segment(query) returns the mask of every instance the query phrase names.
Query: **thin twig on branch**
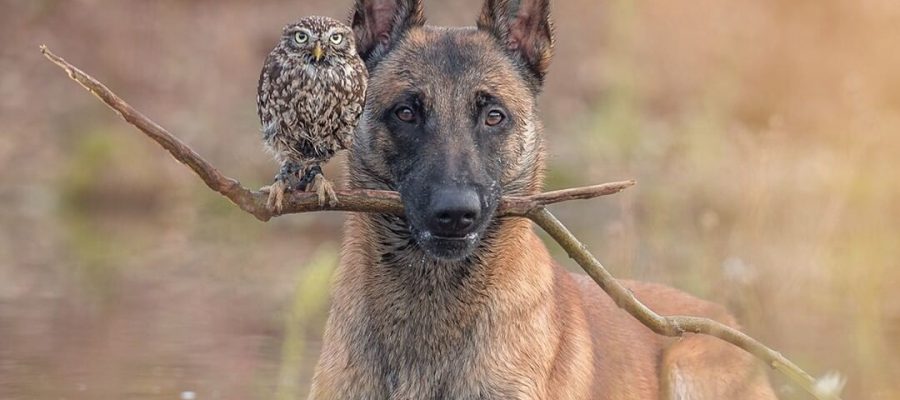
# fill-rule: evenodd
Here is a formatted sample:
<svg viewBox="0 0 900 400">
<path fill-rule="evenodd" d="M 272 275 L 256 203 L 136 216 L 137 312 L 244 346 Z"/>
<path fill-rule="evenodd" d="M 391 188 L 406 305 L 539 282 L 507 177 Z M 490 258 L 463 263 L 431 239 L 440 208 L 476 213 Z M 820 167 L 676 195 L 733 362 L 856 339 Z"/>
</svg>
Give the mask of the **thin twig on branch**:
<svg viewBox="0 0 900 400">
<path fill-rule="evenodd" d="M 548 233 L 593 279 L 619 306 L 657 334 L 676 337 L 689 333 L 704 334 L 719 338 L 748 352 L 782 373 L 818 399 L 839 400 L 837 394 L 821 393 L 815 390 L 815 379 L 784 356 L 738 330 L 706 318 L 683 316 L 660 316 L 636 299 L 632 293 L 618 282 L 570 231 L 546 209 L 547 205 L 578 199 L 589 199 L 617 193 L 635 184 L 633 180 L 555 191 L 524 197 L 504 197 L 498 209 L 498 216 L 516 216 L 529 218 Z M 98 81 L 54 54 L 45 46 L 41 46 L 41 52 L 48 59 L 67 72 L 69 76 L 119 114 L 129 123 L 157 142 L 179 161 L 189 167 L 213 190 L 223 195 L 239 207 L 263 222 L 277 216 L 266 208 L 267 194 L 245 188 L 236 180 L 226 176 L 179 139 L 135 109 Z M 397 192 L 366 190 L 345 190 L 336 192 L 340 203 L 334 206 L 320 206 L 315 193 L 294 192 L 287 199 L 281 215 L 316 211 L 347 211 L 403 215 L 403 205 Z"/>
</svg>

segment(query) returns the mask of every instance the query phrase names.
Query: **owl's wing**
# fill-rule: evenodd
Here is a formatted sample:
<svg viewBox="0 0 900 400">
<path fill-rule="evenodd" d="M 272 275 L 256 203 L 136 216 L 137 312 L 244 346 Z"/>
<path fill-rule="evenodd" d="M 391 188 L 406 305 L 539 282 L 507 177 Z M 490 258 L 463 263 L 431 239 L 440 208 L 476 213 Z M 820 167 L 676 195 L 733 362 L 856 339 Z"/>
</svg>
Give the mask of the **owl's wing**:
<svg viewBox="0 0 900 400">
<path fill-rule="evenodd" d="M 277 99 L 278 94 L 277 83 L 283 72 L 282 67 L 276 56 L 276 50 L 273 50 L 267 57 L 265 62 L 261 70 L 257 90 L 257 112 L 264 130 L 277 118 L 276 111 L 281 111 Z"/>
<path fill-rule="evenodd" d="M 342 119 L 345 126 L 347 127 L 346 132 L 342 132 L 339 138 L 342 148 L 349 149 L 360 117 L 364 110 L 367 89 L 368 77 L 368 73 L 364 63 L 358 58 L 353 61 L 353 72 L 351 80 L 351 86 L 347 98 L 347 104 L 343 105 Z"/>
</svg>

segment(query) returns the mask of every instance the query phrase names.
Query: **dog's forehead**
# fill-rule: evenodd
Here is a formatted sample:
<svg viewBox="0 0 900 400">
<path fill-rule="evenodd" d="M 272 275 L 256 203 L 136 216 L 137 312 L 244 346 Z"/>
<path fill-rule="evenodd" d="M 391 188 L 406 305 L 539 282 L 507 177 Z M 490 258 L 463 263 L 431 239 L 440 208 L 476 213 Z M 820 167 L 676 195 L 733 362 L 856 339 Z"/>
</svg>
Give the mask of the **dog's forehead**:
<svg viewBox="0 0 900 400">
<path fill-rule="evenodd" d="M 512 96 L 524 95 L 528 90 L 510 59 L 503 53 L 502 49 L 491 35 L 473 28 L 424 27 L 410 30 L 405 38 L 386 58 L 371 78 L 370 89 L 386 101 L 412 91 L 434 96 L 445 94 L 449 91 L 465 89 L 472 92 L 483 91 Z"/>
</svg>

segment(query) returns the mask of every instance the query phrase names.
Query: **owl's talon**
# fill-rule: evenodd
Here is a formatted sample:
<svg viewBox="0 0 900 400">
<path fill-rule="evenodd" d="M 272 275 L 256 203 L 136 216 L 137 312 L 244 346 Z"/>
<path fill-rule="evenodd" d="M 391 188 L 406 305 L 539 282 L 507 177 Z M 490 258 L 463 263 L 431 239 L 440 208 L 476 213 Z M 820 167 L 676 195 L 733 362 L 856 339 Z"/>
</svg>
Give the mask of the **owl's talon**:
<svg viewBox="0 0 900 400">
<path fill-rule="evenodd" d="M 316 192 L 320 206 L 325 206 L 326 202 L 330 206 L 336 206 L 339 202 L 334 189 L 333 184 L 329 181 L 321 174 L 316 174 L 310 186 L 310 191 Z"/>
<path fill-rule="evenodd" d="M 297 175 L 301 167 L 296 163 L 291 161 L 286 161 L 276 176 L 272 185 L 262 188 L 261 191 L 268 192 L 267 207 L 270 211 L 278 214 L 282 213 L 285 193 L 292 191 L 296 183 L 299 179 Z"/>
<path fill-rule="evenodd" d="M 269 211 L 279 214 L 283 211 L 283 206 L 285 194 L 289 189 L 287 185 L 282 180 L 276 180 L 272 185 L 262 188 L 261 191 L 268 192 L 267 207 Z"/>
</svg>

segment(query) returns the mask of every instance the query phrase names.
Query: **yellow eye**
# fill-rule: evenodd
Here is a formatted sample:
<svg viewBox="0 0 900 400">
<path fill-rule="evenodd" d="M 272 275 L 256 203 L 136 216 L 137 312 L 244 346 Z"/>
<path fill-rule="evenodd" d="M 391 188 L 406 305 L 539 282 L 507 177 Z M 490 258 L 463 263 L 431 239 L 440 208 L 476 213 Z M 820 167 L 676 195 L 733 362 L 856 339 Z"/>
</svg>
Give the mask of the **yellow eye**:
<svg viewBox="0 0 900 400">
<path fill-rule="evenodd" d="M 336 45 L 341 44 L 344 38 L 343 34 L 342 34 L 336 33 L 338 34 L 335 34 L 330 37 L 330 41 L 334 44 Z"/>
<path fill-rule="evenodd" d="M 294 36 L 294 40 L 299 44 L 303 44 L 307 42 L 309 39 L 309 35 L 304 32 L 297 32 Z"/>
</svg>

